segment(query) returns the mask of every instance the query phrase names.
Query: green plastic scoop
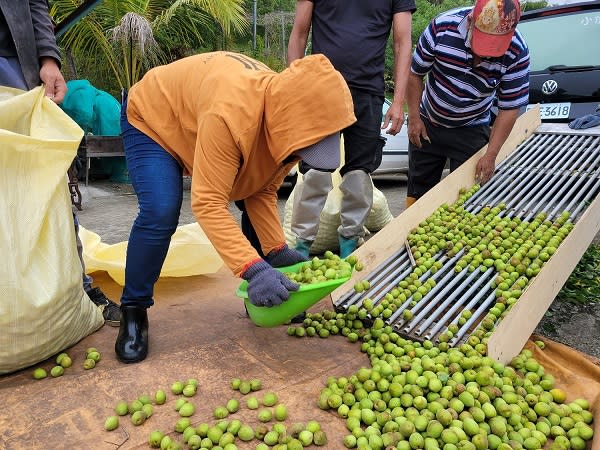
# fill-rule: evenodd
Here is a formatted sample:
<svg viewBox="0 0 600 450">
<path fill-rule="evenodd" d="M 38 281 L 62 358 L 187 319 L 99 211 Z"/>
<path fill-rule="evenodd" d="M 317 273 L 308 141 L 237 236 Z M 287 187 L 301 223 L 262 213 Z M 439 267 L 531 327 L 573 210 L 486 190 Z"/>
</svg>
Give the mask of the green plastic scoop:
<svg viewBox="0 0 600 450">
<path fill-rule="evenodd" d="M 236 291 L 236 295 L 244 300 L 249 315 L 252 322 L 258 326 L 265 327 L 273 327 L 281 325 L 289 321 L 294 317 L 312 306 L 329 294 L 338 287 L 350 279 L 350 277 L 346 277 L 317 283 L 301 285 L 298 291 L 290 292 L 290 296 L 286 301 L 279 305 L 270 307 L 262 307 L 253 305 L 248 299 L 247 286 L 247 281 L 243 281 Z M 297 272 L 304 263 L 304 261 L 291 266 L 275 269 L 283 272 Z"/>
</svg>

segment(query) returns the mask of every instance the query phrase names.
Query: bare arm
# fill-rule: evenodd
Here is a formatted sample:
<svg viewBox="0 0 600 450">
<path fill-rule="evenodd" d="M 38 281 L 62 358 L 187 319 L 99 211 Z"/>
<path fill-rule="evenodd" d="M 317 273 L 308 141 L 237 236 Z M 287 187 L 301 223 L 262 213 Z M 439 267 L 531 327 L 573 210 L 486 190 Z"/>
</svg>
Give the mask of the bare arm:
<svg viewBox="0 0 600 450">
<path fill-rule="evenodd" d="M 296 6 L 296 12 L 293 27 L 290 36 L 288 45 L 287 60 L 288 66 L 293 61 L 301 58 L 304 56 L 312 20 L 313 4 L 311 1 L 305 0 L 298 0 Z"/>
<path fill-rule="evenodd" d="M 488 181 L 491 177 L 495 169 L 495 164 L 496 158 L 502 146 L 511 132 L 519 113 L 519 109 L 513 109 L 509 110 L 500 110 L 492 128 L 487 150 L 483 157 L 478 162 L 476 168 L 476 179 L 482 184 Z"/>
<path fill-rule="evenodd" d="M 29 4 L 36 42 L 36 51 L 39 59 L 40 71 L 39 75 L 41 80 L 45 86 L 45 94 L 56 103 L 61 103 L 66 93 L 67 89 L 65 81 L 60 71 L 60 53 L 57 46 L 55 38 L 51 19 L 46 0 L 29 0 Z"/>
<path fill-rule="evenodd" d="M 67 86 L 59 67 L 55 59 L 51 57 L 42 57 L 40 60 L 40 80 L 44 83 L 45 91 L 45 95 L 58 104 L 62 103 L 67 91 Z"/>
<path fill-rule="evenodd" d="M 408 78 L 407 90 L 408 122 L 408 136 L 410 141 L 419 148 L 422 146 L 421 139 L 429 140 L 425 126 L 420 116 L 420 102 L 424 88 L 424 84 L 423 77 L 411 72 Z"/>
<path fill-rule="evenodd" d="M 392 27 L 393 31 L 394 71 L 394 95 L 392 105 L 388 110 L 385 117 L 382 129 L 389 127 L 387 134 L 396 135 L 400 130 L 404 121 L 404 114 L 403 107 L 410 70 L 411 56 L 411 24 L 412 16 L 410 12 L 401 12 L 394 14 Z"/>
<path fill-rule="evenodd" d="M 421 99 L 424 89 L 424 81 L 422 76 L 416 74 L 411 72 L 408 77 L 407 90 L 406 99 L 407 97 L 408 115 L 409 123 L 413 120 L 418 119 L 420 116 L 419 108 Z"/>
</svg>

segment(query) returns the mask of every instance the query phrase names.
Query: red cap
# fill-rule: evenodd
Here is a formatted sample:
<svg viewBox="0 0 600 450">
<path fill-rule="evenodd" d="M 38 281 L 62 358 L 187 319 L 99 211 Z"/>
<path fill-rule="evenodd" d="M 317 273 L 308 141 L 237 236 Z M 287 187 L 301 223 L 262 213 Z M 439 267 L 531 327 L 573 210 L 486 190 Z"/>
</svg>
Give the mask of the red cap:
<svg viewBox="0 0 600 450">
<path fill-rule="evenodd" d="M 498 57 L 504 55 L 509 46 L 517 26 L 521 14 L 520 5 L 518 0 L 477 0 L 472 13 L 473 26 L 471 46 L 474 53 L 479 56 L 486 57 Z"/>
</svg>

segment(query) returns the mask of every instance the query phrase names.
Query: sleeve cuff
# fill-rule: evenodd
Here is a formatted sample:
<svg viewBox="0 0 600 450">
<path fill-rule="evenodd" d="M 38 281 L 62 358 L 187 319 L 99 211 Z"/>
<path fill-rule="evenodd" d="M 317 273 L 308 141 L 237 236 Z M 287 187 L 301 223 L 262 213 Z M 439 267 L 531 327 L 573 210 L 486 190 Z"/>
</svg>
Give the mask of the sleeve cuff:
<svg viewBox="0 0 600 450">
<path fill-rule="evenodd" d="M 239 276 L 242 278 L 248 269 L 255 264 L 263 260 L 262 258 L 256 258 L 245 264 L 242 269 Z"/>
</svg>

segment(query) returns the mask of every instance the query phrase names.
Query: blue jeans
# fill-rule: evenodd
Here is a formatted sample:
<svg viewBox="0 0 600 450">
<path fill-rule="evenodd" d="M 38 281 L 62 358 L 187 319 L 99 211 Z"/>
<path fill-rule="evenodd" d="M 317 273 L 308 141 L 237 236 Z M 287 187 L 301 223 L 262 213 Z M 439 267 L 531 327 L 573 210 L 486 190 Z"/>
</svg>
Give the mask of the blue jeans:
<svg viewBox="0 0 600 450">
<path fill-rule="evenodd" d="M 123 141 L 129 176 L 138 199 L 139 211 L 131 230 L 128 242 L 125 273 L 125 284 L 121 300 L 121 305 L 147 308 L 153 305 L 153 293 L 154 285 L 158 279 L 169 247 L 171 237 L 177 228 L 183 193 L 182 178 L 183 170 L 178 161 L 157 143 L 129 123 L 126 116 L 127 102 L 125 101 L 122 108 L 121 125 Z"/>
</svg>

